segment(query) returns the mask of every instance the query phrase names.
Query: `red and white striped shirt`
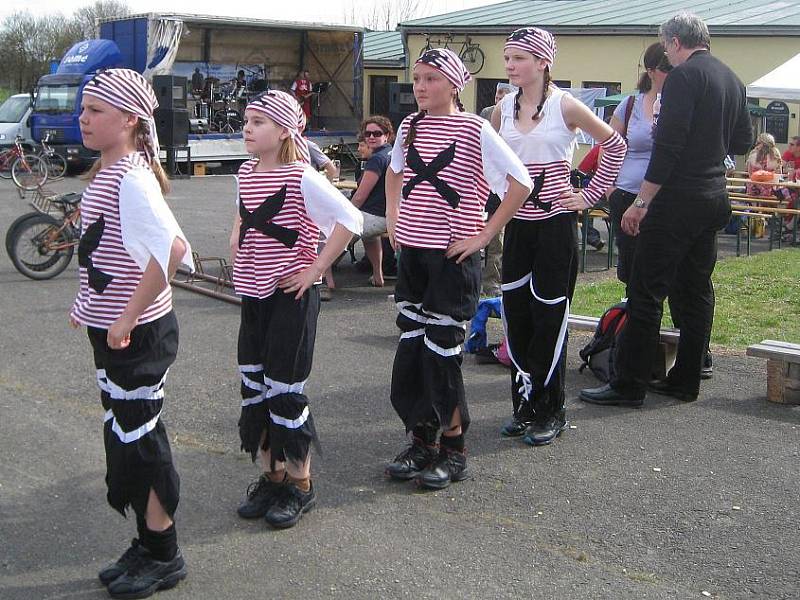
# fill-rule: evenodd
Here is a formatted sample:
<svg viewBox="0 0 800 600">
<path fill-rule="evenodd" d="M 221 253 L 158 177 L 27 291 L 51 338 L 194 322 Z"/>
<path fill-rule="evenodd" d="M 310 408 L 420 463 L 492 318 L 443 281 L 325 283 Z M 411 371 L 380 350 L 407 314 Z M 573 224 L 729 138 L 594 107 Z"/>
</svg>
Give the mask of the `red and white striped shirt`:
<svg viewBox="0 0 800 600">
<path fill-rule="evenodd" d="M 279 279 L 300 271 L 311 265 L 316 260 L 320 230 L 328 237 L 336 224 L 340 223 L 355 235 L 361 234 L 363 219 L 359 211 L 321 175 L 308 165 L 300 162 L 287 164 L 266 172 L 255 171 L 258 160 L 254 159 L 243 163 L 238 172 L 238 200 L 250 214 L 262 207 L 277 212 L 265 220 L 260 218 L 258 225 L 269 223 L 267 231 L 282 237 L 289 231 L 289 240 L 293 239 L 291 247 L 267 233 L 243 222 L 241 226 L 245 232 L 239 246 L 234 265 L 233 279 L 236 294 L 257 298 L 266 298 L 276 291 Z"/>
<path fill-rule="evenodd" d="M 171 245 L 176 236 L 185 239 L 161 195 L 157 182 L 144 157 L 137 152 L 124 157 L 114 164 L 99 171 L 83 193 L 81 205 L 82 239 L 79 247 L 80 275 L 80 289 L 70 314 L 75 320 L 84 325 L 107 329 L 123 312 L 140 281 L 151 256 L 158 260 L 166 279 Z M 172 308 L 172 288 L 168 285 L 139 317 L 138 324 L 153 321 L 169 313 Z M 124 186 L 136 207 L 121 207 L 121 190 Z M 186 241 L 187 251 L 183 261 L 191 266 L 191 249 Z M 106 286 L 98 285 L 93 278 L 97 276 L 107 281 Z M 88 257 L 88 264 L 80 258 L 82 254 Z"/>
<path fill-rule="evenodd" d="M 553 86 L 543 106 L 541 121 L 536 127 L 527 133 L 521 133 L 514 118 L 515 94 L 507 94 L 500 102 L 501 118 L 500 135 L 524 163 L 533 182 L 534 191 L 539 190 L 535 201 L 529 200 L 519 209 L 514 218 L 525 220 L 542 220 L 570 211 L 561 205 L 560 197 L 573 191 L 570 180 L 574 151 L 577 146 L 577 132 L 570 129 L 564 120 L 562 110 L 562 100 L 568 93 Z M 604 153 L 599 167 L 589 187 L 581 191 L 584 197 L 590 204 L 595 204 L 614 181 L 624 158 L 626 147 L 624 140 L 618 134 L 614 134 L 602 143 Z"/>
<path fill-rule="evenodd" d="M 570 182 L 570 173 L 574 151 L 577 145 L 576 133 L 568 128 L 562 116 L 561 105 L 562 98 L 568 93 L 554 87 L 544 103 L 541 120 L 534 129 L 527 133 L 520 132 L 514 120 L 514 93 L 508 94 L 500 101 L 501 118 L 500 135 L 524 163 L 534 184 L 534 189 L 540 188 L 538 198 L 540 204 L 551 207 L 549 211 L 537 206 L 531 201 L 526 201 L 516 214 L 515 218 L 525 220 L 541 220 L 569 211 L 561 206 L 559 199 L 564 193 L 573 191 Z"/>
<path fill-rule="evenodd" d="M 396 238 L 401 245 L 413 247 L 445 249 L 454 241 L 474 236 L 482 230 L 484 223 L 484 207 L 490 189 L 503 198 L 507 189 L 507 174 L 529 188 L 530 180 L 522 163 L 485 120 L 476 115 L 467 113 L 437 116 L 427 115 L 415 124 L 416 134 L 412 144 L 404 146 L 411 120 L 416 115 L 410 115 L 401 123 L 392 153 L 391 169 L 396 173 L 403 172 L 403 187 L 413 185 L 412 189 L 400 199 Z M 417 153 L 425 166 L 436 166 L 448 152 L 453 152 L 452 161 L 428 177 L 423 177 L 409 164 L 411 145 Z M 454 208 L 443 196 L 434 184 L 439 179 L 457 194 L 458 203 Z"/>
</svg>

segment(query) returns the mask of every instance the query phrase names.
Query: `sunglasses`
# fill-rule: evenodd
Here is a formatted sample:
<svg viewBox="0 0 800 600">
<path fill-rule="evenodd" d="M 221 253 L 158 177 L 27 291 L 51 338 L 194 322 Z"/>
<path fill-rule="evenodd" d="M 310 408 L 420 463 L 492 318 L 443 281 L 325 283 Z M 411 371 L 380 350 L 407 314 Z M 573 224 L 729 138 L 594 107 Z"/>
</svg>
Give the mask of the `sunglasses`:
<svg viewBox="0 0 800 600">
<path fill-rule="evenodd" d="M 386 135 L 386 133 L 382 131 L 378 131 L 364 130 L 363 134 L 365 138 L 372 137 L 378 138 L 379 137 Z"/>
</svg>

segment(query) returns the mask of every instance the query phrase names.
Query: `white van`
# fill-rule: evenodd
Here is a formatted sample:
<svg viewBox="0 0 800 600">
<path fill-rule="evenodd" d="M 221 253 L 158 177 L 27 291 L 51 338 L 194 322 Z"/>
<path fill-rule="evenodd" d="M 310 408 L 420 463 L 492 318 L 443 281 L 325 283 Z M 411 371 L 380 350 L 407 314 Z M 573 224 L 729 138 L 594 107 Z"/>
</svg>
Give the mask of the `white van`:
<svg viewBox="0 0 800 600">
<path fill-rule="evenodd" d="M 28 94 L 17 94 L 9 97 L 0 107 L 0 147 L 13 145 L 16 135 L 22 135 L 25 145 L 34 145 L 31 135 L 28 119 L 31 113 L 31 96 Z"/>
</svg>

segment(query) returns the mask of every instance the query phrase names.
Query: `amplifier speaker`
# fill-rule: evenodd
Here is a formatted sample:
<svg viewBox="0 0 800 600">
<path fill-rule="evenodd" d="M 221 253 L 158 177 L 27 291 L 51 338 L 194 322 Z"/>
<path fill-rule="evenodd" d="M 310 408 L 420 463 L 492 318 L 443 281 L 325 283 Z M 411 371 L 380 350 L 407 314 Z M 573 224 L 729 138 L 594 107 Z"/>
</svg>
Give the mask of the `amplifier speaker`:
<svg viewBox="0 0 800 600">
<path fill-rule="evenodd" d="M 165 109 L 172 108 L 187 108 L 187 77 L 168 75 L 159 75 L 152 78 L 152 84 L 159 104 L 159 108 Z"/>
<path fill-rule="evenodd" d="M 188 136 L 190 128 L 189 111 L 186 109 L 164 109 L 160 108 L 155 111 L 154 116 L 159 142 L 161 146 L 183 146 L 188 145 Z"/>
</svg>

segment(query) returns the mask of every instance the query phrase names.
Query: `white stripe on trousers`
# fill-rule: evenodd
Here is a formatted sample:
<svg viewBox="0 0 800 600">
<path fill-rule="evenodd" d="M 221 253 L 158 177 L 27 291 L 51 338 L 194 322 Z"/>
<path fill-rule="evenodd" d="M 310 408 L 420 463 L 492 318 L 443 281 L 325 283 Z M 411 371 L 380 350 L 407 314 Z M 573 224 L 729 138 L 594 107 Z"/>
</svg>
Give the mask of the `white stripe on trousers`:
<svg viewBox="0 0 800 600">
<path fill-rule="evenodd" d="M 128 432 L 123 431 L 113 414 L 112 410 L 107 410 L 104 416 L 104 423 L 113 419 L 111 428 L 122 443 L 127 444 L 138 440 L 146 435 L 154 429 L 161 415 L 161 411 L 152 419 L 136 429 Z"/>
</svg>

